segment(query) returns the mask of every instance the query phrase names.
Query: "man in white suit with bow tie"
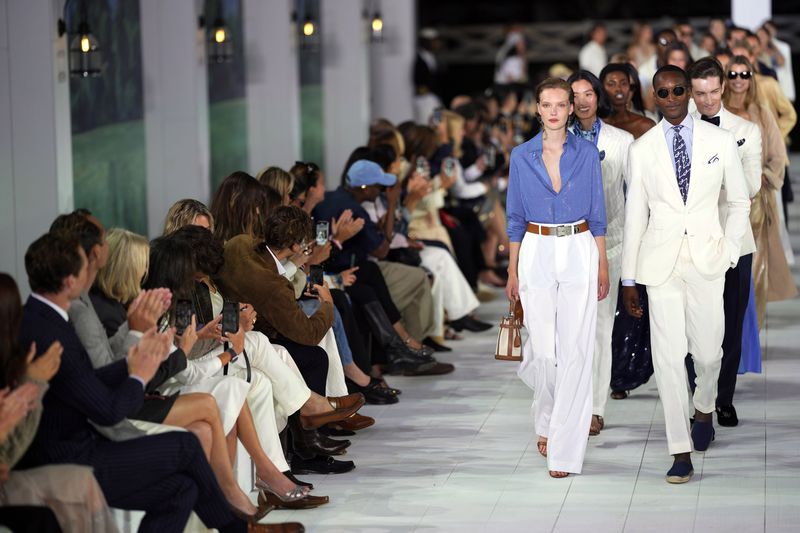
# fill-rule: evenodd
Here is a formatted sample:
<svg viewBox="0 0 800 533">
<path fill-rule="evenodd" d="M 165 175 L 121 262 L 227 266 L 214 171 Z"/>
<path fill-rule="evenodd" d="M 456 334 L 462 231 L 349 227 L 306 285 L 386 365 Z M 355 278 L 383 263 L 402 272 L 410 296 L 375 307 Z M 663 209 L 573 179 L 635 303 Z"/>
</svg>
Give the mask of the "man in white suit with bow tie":
<svg viewBox="0 0 800 533">
<path fill-rule="evenodd" d="M 629 187 L 626 205 L 622 268 L 623 300 L 627 312 L 635 317 L 642 314 L 635 281 L 646 286 L 650 305 L 651 346 L 656 380 L 664 413 L 669 453 L 675 460 L 667 475 L 669 483 L 686 483 L 692 476 L 691 450 L 705 451 L 714 437 L 712 417 L 715 405 L 724 331 L 723 291 L 726 271 L 738 263 L 742 239 L 749 225 L 749 198 L 734 136 L 729 132 L 700 120 L 695 120 L 688 112 L 691 85 L 687 73 L 669 64 L 659 69 L 653 77 L 653 88 L 656 104 L 664 119 L 632 144 L 629 157 Z M 690 410 L 684 361 L 687 353 L 692 353 L 697 377 L 693 398 L 695 422 L 690 431 Z M 723 228 L 717 203 L 723 186 L 726 191 L 727 217 Z"/>
<path fill-rule="evenodd" d="M 715 58 L 709 57 L 697 60 L 688 71 L 692 85 L 692 98 L 698 110 L 693 113 L 693 118 L 711 123 L 734 134 L 737 145 L 737 151 L 743 168 L 748 196 L 752 200 L 760 190 L 762 177 L 762 141 L 759 127 L 754 123 L 740 117 L 724 108 L 722 98 L 725 89 L 723 68 Z M 718 425 L 731 427 L 738 425 L 738 417 L 733 402 L 738 369 L 741 357 L 743 322 L 749 300 L 753 254 L 757 247 L 749 224 L 743 237 L 738 264 L 726 272 L 724 294 L 725 332 L 722 345 L 723 351 L 716 403 L 717 421 Z M 724 189 L 719 198 L 720 222 L 725 225 L 727 211 L 727 195 Z M 689 357 L 687 365 L 691 385 L 693 381 L 694 369 Z"/>
</svg>

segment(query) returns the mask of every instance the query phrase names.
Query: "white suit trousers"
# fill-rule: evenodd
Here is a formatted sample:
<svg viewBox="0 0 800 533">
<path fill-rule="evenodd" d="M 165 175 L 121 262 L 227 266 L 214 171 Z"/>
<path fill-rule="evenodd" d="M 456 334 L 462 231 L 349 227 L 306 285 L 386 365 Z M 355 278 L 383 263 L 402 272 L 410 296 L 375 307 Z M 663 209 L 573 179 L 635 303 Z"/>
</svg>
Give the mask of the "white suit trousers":
<svg viewBox="0 0 800 533">
<path fill-rule="evenodd" d="M 687 389 L 688 381 L 685 359 L 687 353 L 692 353 L 696 375 L 696 387 L 693 399 L 694 408 L 703 413 L 714 412 L 717 392 L 717 382 L 721 365 L 724 330 L 724 309 L 723 305 L 724 273 L 718 278 L 710 281 L 699 274 L 692 261 L 687 240 L 684 238 L 680 253 L 670 277 L 661 285 L 646 287 L 649 301 L 651 346 L 655 377 L 664 413 L 669 455 L 692 452 L 689 417 L 694 413 L 690 409 Z"/>
<path fill-rule="evenodd" d="M 253 369 L 262 373 L 271 381 L 276 425 L 278 433 L 286 427 L 288 416 L 298 411 L 310 399 L 311 393 L 292 358 L 284 347 L 271 344 L 266 336 L 259 332 L 252 331 L 245 334 L 245 347 Z M 240 377 L 246 374 L 246 363 L 241 356 L 235 363 L 231 365 L 233 375 Z"/>
<path fill-rule="evenodd" d="M 622 248 L 621 244 L 611 250 L 607 250 L 608 269 L 610 286 L 608 296 L 597 304 L 597 315 L 593 367 L 593 406 L 592 413 L 599 416 L 603 416 L 609 396 L 612 365 L 612 334 L 617 306 L 621 268 L 621 258 Z"/>
<path fill-rule="evenodd" d="M 329 363 L 326 384 L 326 395 L 332 397 L 347 396 L 348 392 L 345 380 L 343 368 L 334 333 L 331 327 L 317 346 L 323 348 L 328 356 Z"/>
<path fill-rule="evenodd" d="M 580 474 L 586 449 L 592 408 L 592 358 L 594 347 L 597 306 L 598 251 L 594 238 L 588 231 L 576 235 L 560 237 L 526 233 L 521 244 L 518 267 L 519 290 L 528 337 L 523 350 L 523 359 L 517 374 L 534 392 L 533 410 L 535 430 L 538 435 L 548 438 L 548 469 Z"/>
<path fill-rule="evenodd" d="M 420 251 L 422 265 L 433 273 L 434 277 L 431 289 L 433 300 L 433 317 L 435 328 L 433 335 L 439 337 L 444 337 L 444 315 L 445 311 L 450 320 L 457 320 L 473 312 L 479 306 L 479 302 L 454 259 L 448 250 L 435 246 L 427 246 Z"/>
</svg>

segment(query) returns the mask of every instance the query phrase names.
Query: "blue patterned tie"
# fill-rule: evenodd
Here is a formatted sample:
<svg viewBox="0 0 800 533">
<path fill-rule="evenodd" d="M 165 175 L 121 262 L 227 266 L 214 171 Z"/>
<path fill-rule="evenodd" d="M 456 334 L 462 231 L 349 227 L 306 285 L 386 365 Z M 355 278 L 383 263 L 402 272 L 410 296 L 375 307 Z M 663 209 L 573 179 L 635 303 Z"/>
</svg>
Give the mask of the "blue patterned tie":
<svg viewBox="0 0 800 533">
<path fill-rule="evenodd" d="M 673 147 L 673 151 L 675 162 L 675 167 L 678 184 L 684 204 L 687 200 L 691 167 L 690 160 L 686 149 L 686 145 L 680 134 L 681 125 L 671 126 L 674 131 Z"/>
</svg>

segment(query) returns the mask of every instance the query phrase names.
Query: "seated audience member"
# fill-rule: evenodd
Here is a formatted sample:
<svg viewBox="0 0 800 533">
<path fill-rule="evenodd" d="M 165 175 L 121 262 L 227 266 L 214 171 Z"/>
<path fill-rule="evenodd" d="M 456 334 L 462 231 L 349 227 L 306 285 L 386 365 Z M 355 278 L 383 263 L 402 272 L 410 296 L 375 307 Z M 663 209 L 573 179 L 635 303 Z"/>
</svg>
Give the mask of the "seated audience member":
<svg viewBox="0 0 800 533">
<path fill-rule="evenodd" d="M 196 225 L 214 231 L 213 222 L 213 217 L 207 206 L 198 200 L 190 199 L 182 199 L 172 205 L 168 211 L 165 221 L 163 235 L 167 235 L 186 225 Z"/>
<path fill-rule="evenodd" d="M 368 257 L 386 258 L 391 246 L 382 230 L 370 220 L 369 216 L 360 204 L 363 200 L 370 200 L 377 196 L 381 184 L 394 185 L 396 177 L 384 173 L 377 164 L 370 161 L 352 161 L 364 152 L 369 153 L 369 148 L 355 150 L 347 167 L 346 183 L 335 191 L 326 193 L 325 200 L 317 206 L 314 212 L 316 220 L 330 220 L 339 217 L 348 209 L 353 213 L 353 217 L 365 220 L 363 230 L 343 244 L 327 265 L 332 272 L 339 272 L 356 264 L 359 268 L 356 282 L 347 288 L 347 292 L 363 309 L 371 328 L 384 347 L 388 365 L 388 373 L 397 372 L 413 375 L 428 375 L 448 373 L 453 370 L 452 365 L 437 362 L 430 355 L 432 351 L 410 335 L 401 321 L 402 316 L 395 304 L 381 270 Z M 395 333 L 410 350 L 399 349 L 394 339 Z M 395 332 L 385 331 L 386 318 Z M 379 303 L 380 310 L 376 309 L 375 302 Z"/>
<path fill-rule="evenodd" d="M 327 422 L 345 420 L 354 412 L 354 408 L 337 413 L 328 399 L 309 390 L 289 355 L 282 347 L 278 347 L 286 356 L 279 355 L 276 349 L 263 334 L 251 330 L 257 318 L 251 306 L 246 304 L 247 310 L 241 312 L 240 325 L 244 332 L 246 362 L 237 361 L 229 367 L 228 374 L 246 379 L 250 375 L 253 385 L 247 397 L 255 416 L 256 428 L 270 459 L 291 479 L 280 443 L 273 439 L 264 442 L 267 431 L 284 430 L 288 417 L 294 453 L 307 457 L 341 455 L 349 445 L 349 441 L 336 441 L 318 433 L 316 428 Z M 175 231 L 170 237 L 187 243 L 193 251 L 197 270 L 192 296 L 196 315 L 200 317 L 201 323 L 208 323 L 213 316 L 220 316 L 225 299 L 221 291 L 212 280 L 216 278 L 224 263 L 223 247 L 207 229 L 196 226 L 185 226 Z M 258 381 L 268 380 L 271 390 L 259 391 Z M 211 347 L 202 357 L 212 356 L 223 349 Z M 247 363 L 252 365 L 252 371 L 248 372 Z M 297 484 L 309 485 L 295 480 Z"/>
<path fill-rule="evenodd" d="M 141 285 L 147 274 L 149 263 L 149 243 L 145 238 L 127 230 L 119 228 L 113 228 L 106 233 L 106 240 L 109 251 L 105 266 L 99 268 L 94 285 L 89 292 L 92 305 L 101 321 L 108 337 L 112 338 L 123 324 L 129 320 L 129 315 L 141 305 L 141 298 L 134 307 L 133 302 L 142 293 Z"/>
<path fill-rule="evenodd" d="M 31 361 L 36 348 L 32 345 L 26 353 L 18 340 L 22 314 L 22 305 L 16 283 L 6 273 L 0 273 L 0 387 L 7 389 L 0 394 L 0 525 L 21 532 L 39 532 L 62 531 L 79 533 L 117 531 L 102 492 L 90 468 L 76 465 L 54 465 L 22 470 L 12 470 L 27 449 L 36 433 L 42 411 L 41 400 L 48 387 L 48 383 L 59 369 L 63 349 L 58 341 L 52 343 L 41 357 Z"/>
<path fill-rule="evenodd" d="M 324 199 L 325 189 L 325 179 L 322 170 L 313 162 L 306 163 L 300 162 L 296 162 L 289 171 L 294 179 L 293 187 L 290 196 L 291 201 L 289 205 L 294 205 L 301 208 L 308 213 L 311 214 L 315 206 Z"/>
<path fill-rule="evenodd" d="M 85 288 L 88 266 L 87 258 L 77 237 L 68 233 L 47 233 L 31 244 L 24 258 L 32 293 L 24 307 L 20 340 L 23 346 L 35 341 L 38 353 L 57 339 L 64 348 L 61 365 L 44 397 L 41 420 L 32 444 L 20 462 L 21 468 L 48 464 L 71 463 L 91 466 L 109 504 L 116 508 L 145 510 L 139 531 L 174 531 L 184 527 L 193 509 L 205 525 L 223 531 L 270 531 L 269 526 L 256 525 L 238 517 L 225 498 L 195 436 L 185 432 L 172 432 L 119 442 L 107 440 L 96 432 L 90 422 L 105 426 L 111 425 L 136 412 L 143 403 L 145 386 L 169 352 L 173 332 L 157 333 L 151 328 L 129 352 L 127 358 L 95 370 L 68 320 L 67 309 Z M 302 525 L 292 524 L 291 530 L 302 531 Z"/>
<path fill-rule="evenodd" d="M 221 339 L 226 343 L 225 349 L 208 353 L 201 357 L 186 361 L 185 353 L 191 353 L 191 347 L 183 344 L 189 339 L 196 339 L 195 329 L 196 319 L 192 318 L 181 339 L 182 353 L 175 352 L 170 358 L 178 357 L 186 369 L 175 373 L 159 386 L 164 395 L 180 394 L 180 398 L 193 396 L 198 393 L 210 393 L 216 401 L 222 420 L 217 436 L 224 442 L 225 436 L 235 436 L 244 446 L 254 463 L 256 476 L 255 485 L 261 492 L 261 498 L 272 506 L 284 508 L 312 508 L 327 503 L 329 498 L 308 495 L 308 487 L 301 487 L 286 477 L 270 458 L 274 457 L 284 470 L 288 470 L 278 435 L 271 385 L 268 379 L 259 373 L 238 377 L 224 374 L 223 368 L 239 357 L 245 358 L 245 331 L 252 327 L 252 319 L 241 320 L 241 314 L 237 313 L 236 331 L 223 331 Z M 164 287 L 172 291 L 176 299 L 190 299 L 198 269 L 195 262 L 195 252 L 190 243 L 174 234 L 156 239 L 151 243 L 150 269 L 145 287 Z M 235 457 L 235 440 L 229 443 L 231 457 Z M 169 315 L 174 315 L 174 306 Z"/>
<path fill-rule="evenodd" d="M 401 313 L 403 325 L 407 331 L 406 343 L 413 349 L 421 350 L 423 354 L 432 355 L 433 349 L 429 346 L 432 336 L 441 336 L 440 328 L 436 323 L 436 312 L 428 274 L 420 265 L 418 256 L 402 255 L 398 250 L 392 251 L 391 244 L 385 254 L 379 257 L 372 253 L 368 254 L 375 258 L 394 304 Z M 394 186 L 386 189 L 387 212 L 385 217 L 371 225 L 381 231 L 380 238 L 390 241 L 398 226 L 403 225 L 403 220 L 397 216 L 400 203 L 401 186 L 395 175 Z M 374 151 L 370 148 L 365 155 L 356 157 L 374 163 Z M 352 157 L 346 164 L 346 169 L 350 169 L 355 161 Z M 428 340 L 427 344 L 422 344 L 416 339 Z M 395 170 L 398 174 L 400 162 L 398 161 Z M 382 252 L 380 248 L 372 251 Z"/>
<path fill-rule="evenodd" d="M 274 191 L 281 197 L 281 205 L 285 206 L 291 204 L 291 193 L 294 187 L 294 180 L 293 175 L 280 168 L 274 166 L 266 169 L 259 174 L 258 180 L 261 184 Z"/>
<path fill-rule="evenodd" d="M 332 307 L 329 290 L 323 286 L 320 295 L 325 301 L 314 315 L 308 318 L 296 304 L 292 284 L 279 273 L 282 266 L 279 260 L 265 243 L 265 236 L 270 228 L 265 222 L 265 215 L 271 207 L 265 187 L 246 173 L 238 172 L 227 177 L 216 192 L 211 208 L 216 230 L 216 237 L 224 243 L 224 265 L 215 283 L 227 297 L 250 302 L 258 315 L 254 329 L 268 336 L 270 341 L 287 349 L 310 389 L 320 395 L 325 397 L 329 360 L 328 355 L 318 344 L 329 330 L 332 318 Z M 291 457 L 292 473 L 322 472 L 339 473 L 351 470 L 355 465 L 350 461 L 337 461 L 329 457 L 322 460 Z M 338 399 L 329 398 L 336 414 L 357 409 L 365 402 L 361 394 Z M 294 227 L 291 231 L 303 233 L 299 239 L 309 238 L 310 223 L 301 228 Z M 301 250 L 301 242 L 291 244 L 284 258 Z M 374 423 L 373 419 L 354 414 L 355 420 L 363 420 L 364 426 Z M 284 227 L 276 227 L 272 230 L 289 231 Z"/>
<path fill-rule="evenodd" d="M 87 289 L 70 306 L 69 314 L 83 345 L 96 369 L 126 356 L 129 349 L 137 343 L 142 333 L 155 326 L 159 316 L 168 308 L 169 300 L 163 292 L 146 294 L 134 306 L 110 337 L 106 335 L 106 330 L 98 319 Z M 80 240 L 89 264 L 89 288 L 94 281 L 97 271 L 106 264 L 108 257 L 108 249 L 105 230 L 100 221 L 87 210 L 81 209 L 72 213 L 61 215 L 51 224 L 50 231 L 68 231 L 76 234 Z"/>
</svg>

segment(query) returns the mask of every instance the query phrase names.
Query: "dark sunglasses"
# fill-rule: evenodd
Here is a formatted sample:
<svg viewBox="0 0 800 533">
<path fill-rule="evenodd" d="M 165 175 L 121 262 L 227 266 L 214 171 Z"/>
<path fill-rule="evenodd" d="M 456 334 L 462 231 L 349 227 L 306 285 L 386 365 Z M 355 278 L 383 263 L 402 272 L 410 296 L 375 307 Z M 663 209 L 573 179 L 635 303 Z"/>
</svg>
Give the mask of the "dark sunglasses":
<svg viewBox="0 0 800 533">
<path fill-rule="evenodd" d="M 733 80 L 737 78 L 737 77 L 741 77 L 742 80 L 748 80 L 752 77 L 752 73 L 748 71 L 739 72 L 729 71 L 727 72 L 728 79 Z"/>
<path fill-rule="evenodd" d="M 667 88 L 661 88 L 656 91 L 656 96 L 661 99 L 667 99 L 671 91 Z M 677 97 L 682 96 L 686 91 L 686 87 L 680 86 L 676 86 L 672 88 L 672 94 Z"/>
</svg>

